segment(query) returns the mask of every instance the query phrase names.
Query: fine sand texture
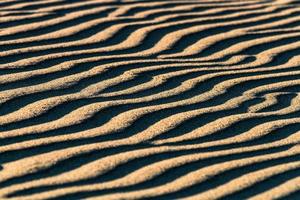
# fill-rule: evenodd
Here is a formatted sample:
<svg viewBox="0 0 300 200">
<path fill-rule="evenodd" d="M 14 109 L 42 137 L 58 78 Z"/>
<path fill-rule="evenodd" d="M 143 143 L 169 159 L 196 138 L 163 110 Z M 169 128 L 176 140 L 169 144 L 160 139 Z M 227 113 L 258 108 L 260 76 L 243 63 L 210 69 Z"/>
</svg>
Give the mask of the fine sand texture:
<svg viewBox="0 0 300 200">
<path fill-rule="evenodd" d="M 209 200 L 218 199 L 239 200 L 300 199 L 300 0 L 0 0 L 0 199 L 33 200 L 101 199 L 105 200 L 160 199 L 190 199 Z"/>
</svg>

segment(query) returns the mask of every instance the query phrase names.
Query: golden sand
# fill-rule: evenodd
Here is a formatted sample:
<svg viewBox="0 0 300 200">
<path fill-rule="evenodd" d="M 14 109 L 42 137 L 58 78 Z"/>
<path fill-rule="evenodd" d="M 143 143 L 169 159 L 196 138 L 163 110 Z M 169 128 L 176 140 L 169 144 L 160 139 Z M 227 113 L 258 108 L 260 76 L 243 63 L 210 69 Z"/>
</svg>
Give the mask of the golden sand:
<svg viewBox="0 0 300 200">
<path fill-rule="evenodd" d="M 300 9 L 300 2 L 296 0 L 103 0 L 37 0 L 33 1 L 13 0 L 1 0 L 0 5 L 0 199 L 40 200 L 45 199 L 205 199 L 300 199 Z"/>
</svg>

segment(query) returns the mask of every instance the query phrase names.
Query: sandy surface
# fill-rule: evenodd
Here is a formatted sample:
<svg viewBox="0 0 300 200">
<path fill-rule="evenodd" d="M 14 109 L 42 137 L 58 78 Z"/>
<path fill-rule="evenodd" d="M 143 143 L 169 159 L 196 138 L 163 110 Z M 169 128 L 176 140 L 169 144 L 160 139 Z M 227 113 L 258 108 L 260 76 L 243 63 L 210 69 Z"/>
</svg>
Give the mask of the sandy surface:
<svg viewBox="0 0 300 200">
<path fill-rule="evenodd" d="M 300 1 L 296 0 L 30 0 L 0 0 L 0 199 L 38 200 L 43 199 L 235 199 L 300 199 Z"/>
</svg>

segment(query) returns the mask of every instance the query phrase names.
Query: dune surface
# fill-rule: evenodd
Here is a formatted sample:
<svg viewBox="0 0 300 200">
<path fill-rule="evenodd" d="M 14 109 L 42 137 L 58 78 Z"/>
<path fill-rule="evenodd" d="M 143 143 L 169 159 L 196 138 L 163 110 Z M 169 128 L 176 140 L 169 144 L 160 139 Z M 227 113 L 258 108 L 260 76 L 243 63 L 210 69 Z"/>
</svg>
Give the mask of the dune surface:
<svg viewBox="0 0 300 200">
<path fill-rule="evenodd" d="M 296 0 L 29 0 L 0 0 L 0 199 L 32 200 L 55 199 L 208 199 L 300 199 L 300 1 Z"/>
</svg>

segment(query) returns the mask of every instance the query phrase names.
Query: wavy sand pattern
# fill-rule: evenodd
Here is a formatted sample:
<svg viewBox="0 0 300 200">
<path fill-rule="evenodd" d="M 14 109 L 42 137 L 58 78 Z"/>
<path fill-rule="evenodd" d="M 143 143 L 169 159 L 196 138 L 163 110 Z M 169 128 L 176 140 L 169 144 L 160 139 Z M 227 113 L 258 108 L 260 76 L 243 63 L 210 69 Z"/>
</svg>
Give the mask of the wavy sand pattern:
<svg viewBox="0 0 300 200">
<path fill-rule="evenodd" d="M 0 6 L 0 194 L 1 199 L 160 199 L 300 199 L 300 2 L 295 0 L 78 0 L 1 0 Z"/>
</svg>

